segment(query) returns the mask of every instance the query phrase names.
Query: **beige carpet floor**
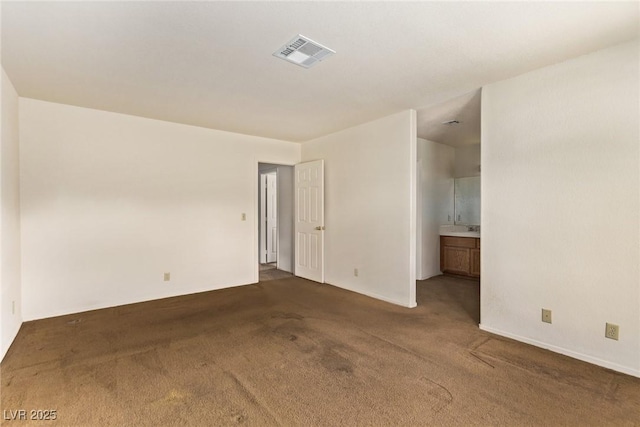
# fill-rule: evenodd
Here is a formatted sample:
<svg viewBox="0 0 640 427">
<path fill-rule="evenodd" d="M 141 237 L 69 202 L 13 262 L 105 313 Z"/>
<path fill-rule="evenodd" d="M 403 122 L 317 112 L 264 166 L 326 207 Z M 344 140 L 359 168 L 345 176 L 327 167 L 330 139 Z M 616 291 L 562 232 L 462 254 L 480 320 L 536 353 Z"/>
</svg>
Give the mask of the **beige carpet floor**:
<svg viewBox="0 0 640 427">
<path fill-rule="evenodd" d="M 95 311 L 25 323 L 0 367 L 1 410 L 57 410 L 57 421 L 3 421 L 8 425 L 68 426 L 115 425 L 181 426 L 240 425 L 373 425 L 631 426 L 640 424 L 640 380 L 478 330 L 479 291 L 477 281 L 441 277 L 418 283 L 418 308 L 406 309 L 326 285 L 320 285 L 297 278 L 274 280 L 260 284 Z"/>
<path fill-rule="evenodd" d="M 260 264 L 259 269 L 259 281 L 263 282 L 280 279 L 284 279 L 294 277 L 291 273 L 281 270 L 277 269 L 275 263 L 268 264 Z"/>
</svg>

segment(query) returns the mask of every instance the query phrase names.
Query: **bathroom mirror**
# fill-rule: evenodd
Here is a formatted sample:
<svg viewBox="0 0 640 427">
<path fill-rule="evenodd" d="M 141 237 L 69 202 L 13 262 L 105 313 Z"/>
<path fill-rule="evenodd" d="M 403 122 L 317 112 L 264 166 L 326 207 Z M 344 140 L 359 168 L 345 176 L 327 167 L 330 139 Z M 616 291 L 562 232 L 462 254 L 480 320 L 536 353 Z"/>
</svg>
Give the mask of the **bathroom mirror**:
<svg viewBox="0 0 640 427">
<path fill-rule="evenodd" d="M 466 225 L 480 225 L 480 177 L 474 177 L 456 178 L 454 181 L 454 198 L 455 220 L 455 224 Z"/>
</svg>

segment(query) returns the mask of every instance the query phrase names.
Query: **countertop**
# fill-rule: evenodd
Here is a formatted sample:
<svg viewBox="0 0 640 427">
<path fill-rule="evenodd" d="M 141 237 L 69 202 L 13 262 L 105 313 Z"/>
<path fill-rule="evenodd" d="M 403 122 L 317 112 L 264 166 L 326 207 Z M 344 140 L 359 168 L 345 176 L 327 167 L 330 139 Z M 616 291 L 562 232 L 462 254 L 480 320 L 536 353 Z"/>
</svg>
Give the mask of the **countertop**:
<svg viewBox="0 0 640 427">
<path fill-rule="evenodd" d="M 461 225 L 440 225 L 440 236 L 463 237 L 480 238 L 479 226 L 475 226 L 473 227 L 479 231 L 469 231 L 469 226 Z"/>
</svg>

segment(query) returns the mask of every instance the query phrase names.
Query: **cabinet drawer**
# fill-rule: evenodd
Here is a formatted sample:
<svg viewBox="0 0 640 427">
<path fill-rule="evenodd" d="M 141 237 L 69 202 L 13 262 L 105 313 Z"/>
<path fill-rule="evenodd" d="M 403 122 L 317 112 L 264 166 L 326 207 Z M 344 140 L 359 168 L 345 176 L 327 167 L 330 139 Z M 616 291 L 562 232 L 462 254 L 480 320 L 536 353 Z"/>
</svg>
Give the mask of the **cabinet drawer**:
<svg viewBox="0 0 640 427">
<path fill-rule="evenodd" d="M 461 237 L 445 236 L 441 236 L 441 246 L 448 246 L 468 248 L 476 248 L 476 240 L 480 240 L 472 237 Z"/>
</svg>

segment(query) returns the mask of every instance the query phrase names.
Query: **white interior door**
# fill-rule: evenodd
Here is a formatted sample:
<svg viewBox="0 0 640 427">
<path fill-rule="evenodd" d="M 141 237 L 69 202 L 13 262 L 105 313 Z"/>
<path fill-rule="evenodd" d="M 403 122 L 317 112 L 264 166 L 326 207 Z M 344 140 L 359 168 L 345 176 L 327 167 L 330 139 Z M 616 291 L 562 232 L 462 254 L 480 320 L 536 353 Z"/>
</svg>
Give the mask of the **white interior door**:
<svg viewBox="0 0 640 427">
<path fill-rule="evenodd" d="M 277 174 L 274 172 L 266 175 L 266 253 L 267 263 L 277 262 L 278 230 L 277 203 Z"/>
<path fill-rule="evenodd" d="M 296 252 L 295 263 L 295 275 L 301 277 L 318 282 L 324 283 L 324 160 L 319 160 L 295 165 L 295 248 Z"/>
</svg>

